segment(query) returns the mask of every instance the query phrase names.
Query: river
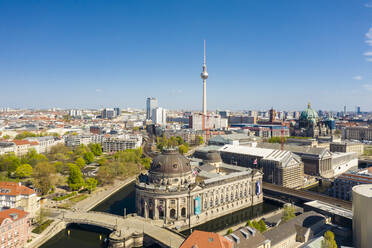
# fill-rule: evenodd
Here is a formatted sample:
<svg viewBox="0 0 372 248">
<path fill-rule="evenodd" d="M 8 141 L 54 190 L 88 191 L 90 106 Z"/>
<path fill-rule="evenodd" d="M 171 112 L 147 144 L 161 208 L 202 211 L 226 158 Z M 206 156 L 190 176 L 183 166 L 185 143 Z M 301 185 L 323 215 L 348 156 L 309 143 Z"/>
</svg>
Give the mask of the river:
<svg viewBox="0 0 372 248">
<path fill-rule="evenodd" d="M 45 248 L 99 248 L 106 247 L 103 241 L 108 235 L 110 231 L 106 229 L 92 226 L 75 224 L 67 226 L 67 228 L 56 235 L 40 247 Z M 279 208 L 282 204 L 269 200 L 265 199 L 264 203 L 251 207 L 246 208 L 225 216 L 220 217 L 193 228 L 193 230 L 200 230 L 216 232 L 228 227 L 267 213 Z M 124 207 L 127 214 L 134 213 L 135 211 L 135 187 L 134 183 L 130 183 L 91 210 L 105 212 L 120 215 L 124 215 Z M 187 235 L 189 230 L 182 232 Z"/>
</svg>

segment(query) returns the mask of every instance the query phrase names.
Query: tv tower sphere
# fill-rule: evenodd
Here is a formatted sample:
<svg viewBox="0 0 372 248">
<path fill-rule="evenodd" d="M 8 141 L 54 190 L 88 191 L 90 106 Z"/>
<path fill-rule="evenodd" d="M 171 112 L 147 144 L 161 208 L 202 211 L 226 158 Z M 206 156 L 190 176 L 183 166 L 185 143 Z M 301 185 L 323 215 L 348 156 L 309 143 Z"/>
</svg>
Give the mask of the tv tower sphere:
<svg viewBox="0 0 372 248">
<path fill-rule="evenodd" d="M 203 68 L 203 72 L 201 74 L 201 78 L 204 80 L 208 78 L 208 74 L 206 69 L 206 65 L 204 63 Z"/>
</svg>

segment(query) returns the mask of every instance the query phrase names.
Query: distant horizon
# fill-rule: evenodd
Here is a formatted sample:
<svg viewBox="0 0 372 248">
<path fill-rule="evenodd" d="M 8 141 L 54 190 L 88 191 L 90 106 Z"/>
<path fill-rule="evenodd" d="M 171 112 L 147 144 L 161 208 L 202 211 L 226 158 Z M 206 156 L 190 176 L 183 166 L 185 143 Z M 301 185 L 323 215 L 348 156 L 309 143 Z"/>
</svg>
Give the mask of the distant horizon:
<svg viewBox="0 0 372 248">
<path fill-rule="evenodd" d="M 102 108 L 86 107 L 88 108 L 77 107 L 73 108 L 51 107 L 34 108 L 30 107 L 20 108 L 6 107 L 0 106 L 0 110 L 2 109 L 9 108 L 9 109 L 18 111 L 25 110 L 31 110 L 35 111 L 39 110 L 42 111 L 47 111 L 53 109 L 64 111 L 72 110 L 73 109 L 80 110 L 85 111 L 83 110 L 92 111 L 99 111 L 105 108 L 114 108 L 118 107 L 122 110 L 132 109 L 133 110 L 140 110 L 146 112 L 146 108 L 127 107 L 113 106 L 107 106 Z M 208 113 L 219 111 L 241 112 L 254 111 L 261 112 L 259 111 L 265 112 L 269 111 L 271 108 L 267 109 L 242 109 L 240 110 L 224 109 L 208 110 Z M 164 108 L 171 111 L 195 112 L 201 112 L 201 110 L 193 109 L 170 109 Z M 307 108 L 297 110 L 293 110 L 289 109 L 290 110 L 282 109 L 276 109 L 274 106 L 274 110 L 278 111 L 291 112 L 301 112 L 305 110 Z M 343 112 L 343 110 L 337 110 L 317 109 L 313 108 L 314 110 L 319 111 L 323 111 L 332 113 Z M 372 110 L 365 110 L 361 109 L 362 114 L 363 113 L 368 113 L 372 112 Z M 347 109 L 346 113 L 352 113 L 356 112 L 356 109 L 352 110 Z M 158 106 L 161 107 L 163 106 Z"/>
<path fill-rule="evenodd" d="M 207 83 L 207 109 L 214 110 L 271 109 L 301 111 L 305 109 L 308 101 L 312 103 L 313 109 L 338 109 L 333 112 L 341 112 L 345 104 L 353 112 L 358 105 L 363 110 L 372 109 L 372 6 L 366 0 L 312 1 L 271 0 L 259 1 L 177 1 L 165 0 L 160 2 L 148 0 L 110 2 L 106 1 L 94 1 L 84 2 L 69 0 L 55 2 L 42 0 L 36 2 L 21 1 L 1 1 L 0 32 L 0 106 L 14 108 L 53 108 L 48 106 L 59 106 L 63 108 L 103 108 L 109 106 L 127 106 L 144 109 L 146 96 L 157 96 L 160 106 L 169 109 L 189 109 L 202 110 L 202 82 L 200 75 L 202 70 L 203 40 L 206 40 L 207 65 L 209 76 Z"/>
</svg>

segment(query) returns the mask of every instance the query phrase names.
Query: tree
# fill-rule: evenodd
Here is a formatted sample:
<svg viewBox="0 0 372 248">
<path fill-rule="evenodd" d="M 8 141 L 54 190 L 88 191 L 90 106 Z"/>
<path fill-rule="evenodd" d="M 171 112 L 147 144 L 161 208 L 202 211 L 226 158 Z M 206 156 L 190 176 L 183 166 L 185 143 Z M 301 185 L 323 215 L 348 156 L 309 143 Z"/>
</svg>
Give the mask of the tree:
<svg viewBox="0 0 372 248">
<path fill-rule="evenodd" d="M 84 185 L 85 184 L 80 168 L 76 165 L 72 164 L 71 166 L 70 164 L 70 174 L 67 181 L 68 183 L 69 188 L 73 190 L 77 190 L 81 189 Z"/>
<path fill-rule="evenodd" d="M 97 175 L 97 177 L 102 184 L 111 184 L 113 182 L 114 178 L 113 171 L 109 165 L 104 165 L 99 168 Z"/>
<path fill-rule="evenodd" d="M 3 135 L 2 138 L 6 140 L 10 139 L 10 135 Z"/>
<path fill-rule="evenodd" d="M 69 167 L 62 162 L 61 161 L 57 161 L 52 164 L 55 166 L 57 172 L 62 174 L 66 174 L 66 171 L 68 171 Z"/>
<path fill-rule="evenodd" d="M 25 131 L 21 133 L 16 135 L 15 139 L 17 140 L 21 140 L 28 137 L 37 137 L 38 135 L 32 132 L 26 131 Z"/>
<path fill-rule="evenodd" d="M 100 158 L 97 162 L 100 166 L 102 166 L 106 164 L 107 163 L 107 159 L 104 157 Z"/>
<path fill-rule="evenodd" d="M 35 186 L 39 189 L 43 195 L 47 194 L 54 184 L 54 176 L 56 171 L 55 167 L 48 162 L 44 161 L 45 162 L 39 162 L 35 167 L 33 170 L 33 177 Z"/>
<path fill-rule="evenodd" d="M 204 140 L 202 136 L 197 136 L 196 139 L 197 145 L 201 145 L 204 144 Z"/>
<path fill-rule="evenodd" d="M 295 217 L 296 216 L 295 213 L 295 207 L 291 205 L 287 205 L 284 207 L 283 214 L 283 215 L 281 219 L 284 223 L 285 222 Z"/>
<path fill-rule="evenodd" d="M 227 231 L 226 235 L 230 235 L 229 234 L 233 233 L 232 227 L 231 229 L 230 227 Z"/>
<path fill-rule="evenodd" d="M 185 145 L 183 144 L 179 146 L 179 152 L 182 154 L 184 154 L 188 152 L 188 147 Z"/>
<path fill-rule="evenodd" d="M 81 169 L 86 165 L 86 161 L 81 157 L 77 158 L 75 162 L 77 166 Z"/>
<path fill-rule="evenodd" d="M 31 165 L 27 164 L 23 164 L 19 166 L 17 167 L 19 168 L 17 168 L 15 173 L 17 177 L 21 178 L 30 177 L 32 175 L 33 171 L 33 169 Z"/>
<path fill-rule="evenodd" d="M 89 144 L 89 147 L 91 151 L 95 156 L 99 156 L 102 155 L 102 149 L 100 144 L 96 144 L 92 143 L 93 144 Z"/>
<path fill-rule="evenodd" d="M 72 150 L 68 147 L 67 147 L 63 144 L 57 144 L 57 145 L 52 146 L 50 151 L 47 155 L 51 162 L 52 161 L 61 161 L 65 162 L 71 159 L 71 158 L 73 154 Z"/>
<path fill-rule="evenodd" d="M 263 232 L 267 230 L 266 224 L 265 223 L 263 219 L 261 219 L 258 223 L 260 227 L 259 231 L 260 229 L 260 232 Z"/>
<path fill-rule="evenodd" d="M 331 231 L 329 230 L 324 233 L 324 239 L 321 244 L 321 247 L 324 248 L 336 248 L 338 247 L 336 242 L 334 238 L 335 238 L 334 233 Z"/>
<path fill-rule="evenodd" d="M 1 156 L 0 157 L 0 170 L 2 171 L 6 171 L 10 174 L 13 172 L 15 172 L 17 168 L 21 163 L 20 159 L 13 153 L 12 153 Z"/>
<path fill-rule="evenodd" d="M 88 178 L 87 180 L 86 178 L 85 185 L 86 189 L 88 189 L 90 193 L 95 190 L 96 187 L 98 182 L 97 181 L 96 179 L 92 178 Z"/>
<path fill-rule="evenodd" d="M 179 145 L 184 144 L 184 141 L 182 137 L 178 136 L 176 138 L 178 146 Z"/>
<path fill-rule="evenodd" d="M 30 149 L 25 156 L 21 158 L 22 163 L 27 163 L 31 165 L 31 166 L 35 166 L 38 162 L 47 161 L 48 161 L 47 157 L 45 155 L 37 153 L 38 152 L 34 149 Z"/>
<path fill-rule="evenodd" d="M 94 154 L 92 152 L 88 152 L 84 154 L 84 158 L 87 163 L 89 164 L 93 162 L 94 160 Z"/>
<path fill-rule="evenodd" d="M 151 162 L 152 162 L 151 158 L 146 157 L 141 159 L 141 163 L 147 171 L 148 170 L 149 170 L 151 166 Z"/>
<path fill-rule="evenodd" d="M 172 147 L 176 147 L 178 144 L 176 137 L 173 136 L 172 135 L 168 141 L 168 146 Z"/>
</svg>

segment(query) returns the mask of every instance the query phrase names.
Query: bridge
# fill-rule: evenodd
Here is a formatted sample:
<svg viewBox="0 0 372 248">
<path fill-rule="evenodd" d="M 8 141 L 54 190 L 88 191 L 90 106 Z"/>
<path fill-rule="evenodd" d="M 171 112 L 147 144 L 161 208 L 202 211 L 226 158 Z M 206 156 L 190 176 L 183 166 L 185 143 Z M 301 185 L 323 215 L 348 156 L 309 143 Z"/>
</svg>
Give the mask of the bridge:
<svg viewBox="0 0 372 248">
<path fill-rule="evenodd" d="M 110 235 L 109 239 L 111 243 L 111 247 L 122 247 L 121 244 L 126 246 L 122 246 L 127 248 L 126 244 L 137 242 L 147 242 L 150 240 L 156 243 L 162 247 L 179 247 L 185 239 L 181 235 L 164 228 L 156 223 L 138 216 L 133 216 L 123 217 L 107 213 L 90 211 L 89 212 L 79 211 L 65 211 L 58 217 L 66 223 L 70 223 L 85 224 L 103 227 L 113 231 Z M 116 242 L 117 246 L 114 246 Z"/>
<path fill-rule="evenodd" d="M 352 208 L 352 202 L 346 201 L 312 192 L 287 188 L 269 183 L 263 182 L 263 189 L 264 195 L 282 199 L 290 200 L 294 202 L 298 202 L 303 203 L 311 201 L 315 201 L 315 200 L 327 203 L 344 209 L 351 210 Z"/>
</svg>

